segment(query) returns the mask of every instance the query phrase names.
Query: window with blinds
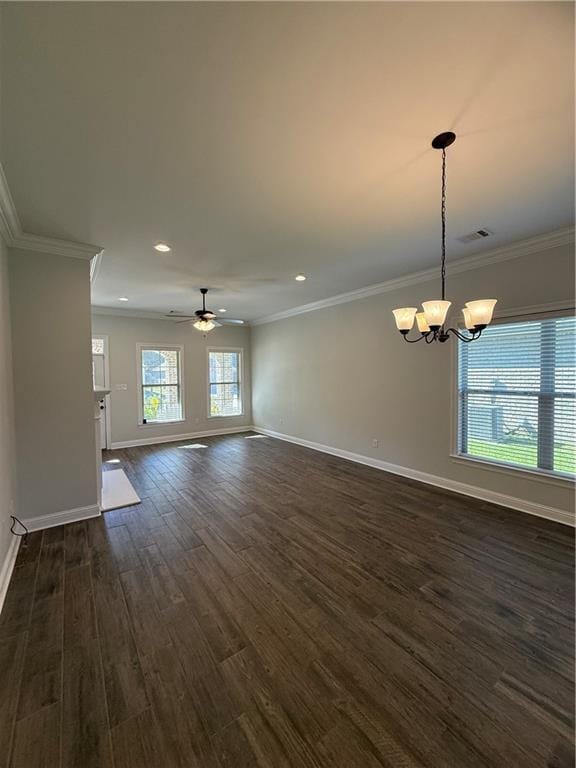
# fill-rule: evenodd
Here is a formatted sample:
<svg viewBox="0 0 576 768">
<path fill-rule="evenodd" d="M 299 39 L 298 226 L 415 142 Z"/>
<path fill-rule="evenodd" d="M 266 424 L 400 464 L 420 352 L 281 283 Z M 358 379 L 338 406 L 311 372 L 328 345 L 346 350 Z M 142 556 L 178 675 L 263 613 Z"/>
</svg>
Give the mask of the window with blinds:
<svg viewBox="0 0 576 768">
<path fill-rule="evenodd" d="M 576 472 L 575 344 L 576 319 L 571 316 L 494 324 L 485 330 L 479 340 L 469 344 L 458 342 L 459 454 L 500 463 L 512 467 L 525 468 L 566 476 Z"/>
<path fill-rule="evenodd" d="M 181 348 L 159 348 L 140 347 L 140 379 L 141 401 L 141 420 L 143 424 L 183 421 L 181 369 Z"/>
<path fill-rule="evenodd" d="M 241 350 L 208 350 L 209 384 L 209 416 L 213 417 L 220 416 L 235 416 L 242 415 L 241 376 Z"/>
</svg>

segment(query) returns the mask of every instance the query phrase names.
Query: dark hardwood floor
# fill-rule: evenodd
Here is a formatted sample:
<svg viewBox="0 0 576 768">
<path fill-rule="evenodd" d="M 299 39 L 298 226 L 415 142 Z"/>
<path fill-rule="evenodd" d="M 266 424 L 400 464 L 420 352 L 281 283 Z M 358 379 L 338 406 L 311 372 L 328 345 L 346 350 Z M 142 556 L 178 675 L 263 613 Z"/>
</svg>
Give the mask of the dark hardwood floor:
<svg viewBox="0 0 576 768">
<path fill-rule="evenodd" d="M 104 456 L 126 470 L 144 503 L 88 521 L 32 534 L 21 550 L 0 622 L 0 765 L 15 768 L 293 768 L 539 767 L 566 768 L 573 765 L 573 531 L 552 522 L 496 507 L 282 442 L 237 435 L 203 440 L 206 448 L 190 449 L 179 443 L 117 451 Z"/>
</svg>

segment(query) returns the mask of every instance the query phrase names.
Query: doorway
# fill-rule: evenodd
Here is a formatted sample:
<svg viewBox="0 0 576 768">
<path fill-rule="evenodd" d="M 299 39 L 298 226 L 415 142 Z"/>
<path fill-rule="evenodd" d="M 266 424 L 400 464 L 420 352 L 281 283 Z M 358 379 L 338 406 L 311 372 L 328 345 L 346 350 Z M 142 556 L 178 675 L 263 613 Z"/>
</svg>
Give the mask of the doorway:
<svg viewBox="0 0 576 768">
<path fill-rule="evenodd" d="M 109 388 L 109 378 L 108 336 L 99 335 L 92 337 L 92 360 L 93 386 L 97 386 Z M 111 445 L 110 396 L 106 395 L 100 404 L 103 411 L 100 421 L 100 431 L 101 429 L 100 441 L 101 447 L 109 449 Z"/>
</svg>

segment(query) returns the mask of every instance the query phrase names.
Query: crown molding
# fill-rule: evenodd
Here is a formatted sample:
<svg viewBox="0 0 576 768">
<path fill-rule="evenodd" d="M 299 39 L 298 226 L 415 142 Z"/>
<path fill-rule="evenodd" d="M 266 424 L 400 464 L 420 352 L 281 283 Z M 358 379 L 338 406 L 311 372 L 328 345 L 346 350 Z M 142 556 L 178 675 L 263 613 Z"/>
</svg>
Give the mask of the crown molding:
<svg viewBox="0 0 576 768">
<path fill-rule="evenodd" d="M 459 274 L 489 265 L 507 261 L 557 247 L 573 244 L 575 239 L 575 227 L 568 227 L 540 235 L 505 246 L 448 263 L 449 274 Z M 262 325 L 330 307 L 363 299 L 432 280 L 438 278 L 438 266 L 397 278 L 368 286 L 321 300 L 289 309 L 251 321 L 252 326 Z"/>
<path fill-rule="evenodd" d="M 114 316 L 118 317 L 148 319 L 154 320 L 169 321 L 173 320 L 173 318 L 167 317 L 163 314 L 134 309 L 122 309 L 96 306 L 92 305 L 91 311 L 93 315 Z"/>
<path fill-rule="evenodd" d="M 93 258 L 90 263 L 90 282 L 92 286 L 96 282 L 101 266 L 103 255 L 102 251 L 97 254 Z"/>
<path fill-rule="evenodd" d="M 94 245 L 25 233 L 22 229 L 15 205 L 9 187 L 1 162 L 0 165 L 0 235 L 9 247 L 21 250 L 45 253 L 49 255 L 63 256 L 87 260 L 91 260 L 102 252 L 102 247 Z"/>
<path fill-rule="evenodd" d="M 21 233 L 21 226 L 2 165 L 0 162 L 0 234 L 8 245 L 11 245 L 14 238 Z"/>
<path fill-rule="evenodd" d="M 90 261 L 101 253 L 103 249 L 99 246 L 77 242 L 64 240 L 25 233 L 22 233 L 7 244 L 11 247 L 21 250 L 45 253 L 45 254 L 86 260 Z"/>
</svg>

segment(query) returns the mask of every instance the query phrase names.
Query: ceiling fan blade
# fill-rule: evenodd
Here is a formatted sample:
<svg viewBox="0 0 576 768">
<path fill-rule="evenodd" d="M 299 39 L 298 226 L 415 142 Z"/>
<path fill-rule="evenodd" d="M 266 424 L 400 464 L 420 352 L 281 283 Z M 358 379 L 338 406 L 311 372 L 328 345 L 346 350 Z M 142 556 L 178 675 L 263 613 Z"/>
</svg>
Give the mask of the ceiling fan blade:
<svg viewBox="0 0 576 768">
<path fill-rule="evenodd" d="M 188 323 L 195 319 L 196 318 L 190 318 L 188 319 L 180 319 L 175 321 L 175 324 Z"/>
<path fill-rule="evenodd" d="M 182 314 L 175 312 L 170 312 L 169 314 L 163 315 L 167 318 L 174 319 L 195 319 L 195 315 L 190 316 L 188 315 Z"/>
<path fill-rule="evenodd" d="M 221 324 L 238 325 L 244 325 L 245 321 L 244 320 L 228 318 L 224 319 L 224 318 L 219 317 L 219 321 Z"/>
</svg>

